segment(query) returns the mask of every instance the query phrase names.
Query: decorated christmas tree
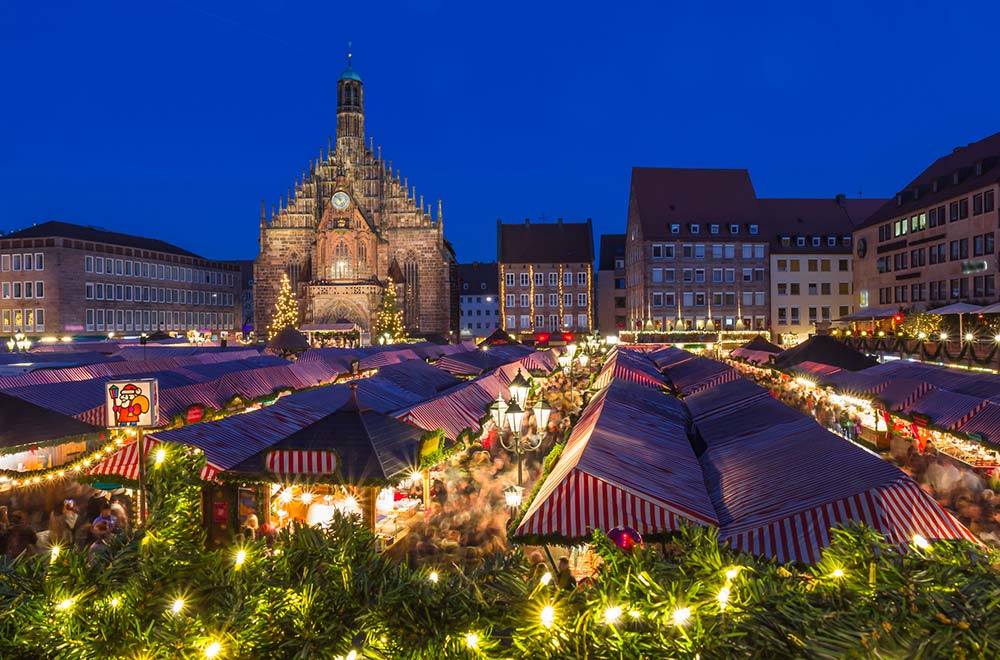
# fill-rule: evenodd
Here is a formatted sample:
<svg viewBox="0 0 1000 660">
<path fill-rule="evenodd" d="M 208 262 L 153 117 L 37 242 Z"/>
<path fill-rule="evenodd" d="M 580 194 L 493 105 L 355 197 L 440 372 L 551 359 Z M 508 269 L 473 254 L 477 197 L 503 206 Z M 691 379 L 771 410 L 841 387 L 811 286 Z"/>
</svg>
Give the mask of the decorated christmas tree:
<svg viewBox="0 0 1000 660">
<path fill-rule="evenodd" d="M 406 333 L 403 321 L 403 312 L 398 309 L 397 298 L 393 280 L 389 277 L 384 293 L 382 302 L 372 332 L 372 340 L 379 343 L 388 335 L 387 342 L 397 343 L 406 339 Z"/>
<path fill-rule="evenodd" d="M 268 339 L 271 339 L 286 327 L 298 328 L 298 303 L 287 274 L 283 274 L 279 293 L 271 323 L 268 329 Z"/>
</svg>

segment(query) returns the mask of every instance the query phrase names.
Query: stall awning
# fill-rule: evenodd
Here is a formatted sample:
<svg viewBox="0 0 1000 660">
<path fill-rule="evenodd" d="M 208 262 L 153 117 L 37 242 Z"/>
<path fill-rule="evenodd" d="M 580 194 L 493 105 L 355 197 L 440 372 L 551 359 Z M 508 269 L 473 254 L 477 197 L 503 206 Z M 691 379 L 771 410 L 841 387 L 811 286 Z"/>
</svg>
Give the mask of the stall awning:
<svg viewBox="0 0 1000 660">
<path fill-rule="evenodd" d="M 879 320 L 890 318 L 899 313 L 898 308 L 865 308 L 837 319 L 836 322 L 847 322 Z"/>
<path fill-rule="evenodd" d="M 267 454 L 265 466 L 268 472 L 281 475 L 328 475 L 336 473 L 338 461 L 336 453 L 329 451 L 287 450 L 273 450 Z"/>
<path fill-rule="evenodd" d="M 87 472 L 91 475 L 105 475 L 119 477 L 124 480 L 136 482 L 139 480 L 138 447 L 138 442 L 131 442 L 100 462 Z M 218 467 L 207 462 L 200 474 L 200 478 L 204 481 L 214 481 L 219 471 Z M 149 451 L 159 442 L 154 438 L 145 434 L 143 441 L 144 449 L 143 454 L 148 457 Z"/>
<path fill-rule="evenodd" d="M 979 313 L 983 310 L 982 306 L 961 302 L 955 303 L 938 308 L 928 310 L 928 313 L 940 315 L 949 315 L 975 313 Z"/>
</svg>

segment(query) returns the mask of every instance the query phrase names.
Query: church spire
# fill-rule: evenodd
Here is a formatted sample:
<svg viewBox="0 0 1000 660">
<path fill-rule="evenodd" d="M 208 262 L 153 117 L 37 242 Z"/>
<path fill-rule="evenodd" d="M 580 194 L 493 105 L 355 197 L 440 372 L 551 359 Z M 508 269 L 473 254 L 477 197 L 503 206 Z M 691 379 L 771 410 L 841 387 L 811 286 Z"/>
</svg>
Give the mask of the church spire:
<svg viewBox="0 0 1000 660">
<path fill-rule="evenodd" d="M 348 44 L 347 67 L 338 78 L 336 149 L 338 155 L 350 158 L 352 163 L 358 161 L 365 150 L 364 129 L 363 83 L 360 75 L 353 69 L 352 62 L 353 52 Z"/>
</svg>

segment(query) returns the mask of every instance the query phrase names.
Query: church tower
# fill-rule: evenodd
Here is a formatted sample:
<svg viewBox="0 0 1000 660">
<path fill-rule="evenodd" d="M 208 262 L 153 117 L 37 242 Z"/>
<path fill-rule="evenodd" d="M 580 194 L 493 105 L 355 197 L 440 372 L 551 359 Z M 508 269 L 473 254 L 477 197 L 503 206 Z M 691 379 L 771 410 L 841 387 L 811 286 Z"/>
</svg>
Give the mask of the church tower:
<svg viewBox="0 0 1000 660">
<path fill-rule="evenodd" d="M 357 162 L 365 151 L 363 83 L 361 77 L 352 67 L 352 54 L 348 51 L 348 62 L 347 67 L 342 73 L 338 81 L 337 127 L 336 134 L 336 154 L 344 160 L 351 163 Z"/>
</svg>

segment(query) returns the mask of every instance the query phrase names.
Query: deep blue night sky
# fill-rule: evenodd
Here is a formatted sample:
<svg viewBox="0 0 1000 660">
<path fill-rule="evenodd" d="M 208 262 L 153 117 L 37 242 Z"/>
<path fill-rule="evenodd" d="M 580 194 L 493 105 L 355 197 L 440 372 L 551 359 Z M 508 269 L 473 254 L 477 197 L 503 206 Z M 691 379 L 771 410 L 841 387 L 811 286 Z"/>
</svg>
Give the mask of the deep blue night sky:
<svg viewBox="0 0 1000 660">
<path fill-rule="evenodd" d="M 938 155 L 1000 130 L 995 29 L 1000 19 L 1000 2 L 970 2 L 958 10 L 940 2 L 634 3 L 488 3 L 443 1 L 294 3 L 277 1 L 51 2 L 8 0 L 0 5 L 0 51 L 4 82 L 0 116 L 0 229 L 11 230 L 52 218 L 159 237 L 214 258 L 254 258 L 260 200 L 275 203 L 335 129 L 335 88 L 349 39 L 366 86 L 366 131 L 428 200 L 444 198 L 446 232 L 462 262 L 495 258 L 495 220 L 594 217 L 597 233 L 623 231 L 631 166 L 747 167 L 761 196 L 890 196 Z"/>
</svg>

